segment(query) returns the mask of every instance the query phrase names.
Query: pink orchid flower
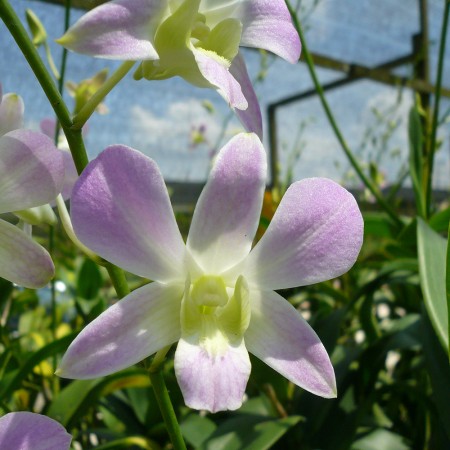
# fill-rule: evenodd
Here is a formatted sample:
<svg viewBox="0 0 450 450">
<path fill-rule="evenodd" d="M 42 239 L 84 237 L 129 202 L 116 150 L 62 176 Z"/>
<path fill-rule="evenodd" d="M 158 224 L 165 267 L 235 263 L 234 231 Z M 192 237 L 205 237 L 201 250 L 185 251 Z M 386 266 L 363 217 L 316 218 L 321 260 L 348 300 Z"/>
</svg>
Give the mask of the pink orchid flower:
<svg viewBox="0 0 450 450">
<path fill-rule="evenodd" d="M 42 415 L 29 412 L 16 412 L 9 413 L 0 418 L 0 448 L 4 450 L 69 450 L 70 444 L 72 439 L 71 435 L 67 433 L 63 426 L 54 420 Z"/>
<path fill-rule="evenodd" d="M 248 75 L 244 61 L 239 52 L 239 45 L 269 50 L 294 64 L 299 60 L 301 45 L 284 0 L 115 0 L 99 6 L 86 14 L 58 40 L 60 44 L 73 51 L 93 56 L 112 59 L 142 61 L 134 77 L 155 80 L 180 76 L 195 86 L 215 89 L 232 107 L 247 130 L 255 132 L 261 137 L 262 133 L 261 115 L 257 99 Z"/>
<path fill-rule="evenodd" d="M 212 411 L 237 409 L 241 406 L 251 367 L 248 352 L 253 354 L 298 386 L 323 397 L 336 397 L 335 374 L 325 348 L 314 331 L 291 304 L 274 291 L 324 281 L 345 273 L 354 263 L 362 245 L 363 220 L 354 197 L 335 182 L 322 178 L 312 178 L 294 183 L 286 192 L 264 236 L 251 251 L 251 245 L 258 226 L 266 180 L 267 163 L 264 149 L 256 134 L 240 134 L 232 139 L 219 153 L 207 183 L 197 203 L 186 246 L 178 229 L 163 178 L 155 162 L 132 148 L 118 145 L 109 147 L 88 165 L 75 186 L 72 197 L 72 213 L 74 229 L 80 240 L 99 255 L 133 273 L 156 281 L 136 290 L 104 312 L 81 332 L 64 355 L 59 371 L 62 377 L 81 379 L 103 376 L 127 367 L 178 341 L 175 357 L 175 372 L 187 406 Z"/>
<path fill-rule="evenodd" d="M 7 94 L 2 97 L 0 93 L 0 214 L 8 212 L 16 212 L 45 204 L 56 198 L 61 189 L 64 178 L 64 165 L 61 152 L 56 149 L 51 139 L 40 133 L 28 130 L 22 129 L 23 113 L 23 101 L 17 94 Z M 54 276 L 54 265 L 48 252 L 23 231 L 17 227 L 0 219 L 0 276 L 6 279 L 25 287 L 36 288 L 44 286 Z"/>
</svg>

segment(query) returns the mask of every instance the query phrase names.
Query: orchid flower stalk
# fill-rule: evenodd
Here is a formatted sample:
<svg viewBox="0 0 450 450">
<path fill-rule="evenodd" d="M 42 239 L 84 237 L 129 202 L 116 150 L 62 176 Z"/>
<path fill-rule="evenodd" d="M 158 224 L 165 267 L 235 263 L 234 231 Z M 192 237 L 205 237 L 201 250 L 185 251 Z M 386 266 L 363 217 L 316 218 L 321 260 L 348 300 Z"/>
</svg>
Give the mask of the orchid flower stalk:
<svg viewBox="0 0 450 450">
<path fill-rule="evenodd" d="M 0 418 L 0 448 L 6 450 L 69 450 L 70 445 L 72 438 L 61 424 L 46 416 L 29 412 L 16 412 L 9 413 Z"/>
<path fill-rule="evenodd" d="M 159 80 L 179 76 L 195 86 L 215 89 L 232 107 L 247 130 L 262 135 L 262 125 L 260 109 L 242 57 L 239 52 L 239 45 L 269 50 L 294 64 L 298 61 L 301 48 L 299 37 L 292 24 L 290 14 L 283 0 L 115 0 L 99 6 L 86 14 L 56 42 L 73 51 L 97 57 L 141 62 L 134 76 L 139 79 Z"/>
<path fill-rule="evenodd" d="M 130 272 L 155 281 L 134 291 L 104 312 L 81 332 L 66 352 L 57 373 L 66 378 L 85 379 L 103 376 L 123 369 L 178 341 L 175 357 L 175 373 L 186 403 L 191 408 L 215 411 L 236 409 L 241 406 L 251 367 L 248 352 L 252 353 L 298 386 L 323 397 L 335 397 L 336 391 L 334 371 L 326 351 L 315 332 L 292 305 L 274 290 L 316 283 L 336 277 L 346 272 L 354 264 L 362 244 L 363 222 L 357 203 L 350 193 L 329 179 L 311 178 L 295 183 L 287 190 L 267 231 L 252 251 L 252 241 L 257 229 L 267 175 L 266 152 L 256 134 L 240 134 L 232 139 L 220 152 L 194 212 L 186 246 L 178 229 L 162 175 L 153 160 L 128 147 L 117 145 L 109 147 L 90 163 L 77 182 L 72 195 L 72 216 L 74 229 L 80 240 L 99 255 Z"/>
<path fill-rule="evenodd" d="M 2 97 L 0 92 L 0 173 L 0 213 L 12 212 L 23 218 L 27 209 L 43 205 L 55 199 L 61 190 L 64 179 L 64 166 L 62 153 L 55 148 L 51 139 L 38 132 L 22 129 L 23 101 L 15 94 L 7 94 Z M 54 275 L 54 265 L 48 252 L 38 244 L 26 233 L 17 227 L 0 219 L 0 276 L 24 287 L 35 288 L 44 286 Z M 30 219 L 38 217 L 38 212 L 28 211 Z"/>
</svg>

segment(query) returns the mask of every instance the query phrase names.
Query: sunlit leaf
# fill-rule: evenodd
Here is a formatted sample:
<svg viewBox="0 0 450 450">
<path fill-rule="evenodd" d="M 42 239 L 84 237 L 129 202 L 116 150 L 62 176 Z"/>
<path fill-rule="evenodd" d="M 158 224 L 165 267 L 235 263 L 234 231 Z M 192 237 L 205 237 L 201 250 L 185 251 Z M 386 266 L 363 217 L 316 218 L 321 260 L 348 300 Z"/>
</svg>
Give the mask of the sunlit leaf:
<svg viewBox="0 0 450 450">
<path fill-rule="evenodd" d="M 419 218 L 417 231 L 418 233 L 418 246 L 419 268 L 421 284 L 427 311 L 434 329 L 442 344 L 446 350 L 449 348 L 447 298 L 446 291 L 446 254 L 447 244 L 446 240 L 429 227 L 424 221 Z"/>
</svg>

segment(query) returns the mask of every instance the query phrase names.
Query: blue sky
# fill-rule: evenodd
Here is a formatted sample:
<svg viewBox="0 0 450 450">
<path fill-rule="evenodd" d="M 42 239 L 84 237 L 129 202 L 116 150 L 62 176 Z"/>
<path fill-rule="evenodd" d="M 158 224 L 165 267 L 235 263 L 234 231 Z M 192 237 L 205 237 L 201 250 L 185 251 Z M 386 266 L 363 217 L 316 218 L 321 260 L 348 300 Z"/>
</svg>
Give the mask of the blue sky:
<svg viewBox="0 0 450 450">
<path fill-rule="evenodd" d="M 166 178 L 171 181 L 203 181 L 208 172 L 210 149 L 216 146 L 229 111 L 224 101 L 213 91 L 194 88 L 178 78 L 160 82 L 134 81 L 130 73 L 105 100 L 110 112 L 105 116 L 95 115 L 88 124 L 87 147 L 91 158 L 108 145 L 120 143 L 134 147 L 154 158 L 160 166 Z M 321 0 L 305 24 L 309 46 L 315 52 L 370 66 L 410 52 L 410 35 L 418 29 L 417 0 Z M 393 180 L 407 159 L 406 117 L 412 101 L 411 93 L 405 89 L 400 96 L 398 89 L 367 81 L 360 81 L 346 87 L 330 92 L 328 98 L 350 147 L 364 159 L 371 158 L 378 161 L 388 180 Z M 277 116 L 279 129 L 280 169 L 285 172 L 293 148 L 301 148 L 301 155 L 294 167 L 294 179 L 310 176 L 325 176 L 348 183 L 351 178 L 344 177 L 348 164 L 325 118 L 317 98 L 311 98 L 281 109 Z M 52 111 L 36 80 L 3 24 L 0 28 L 1 55 L 0 78 L 4 92 L 17 92 L 25 99 L 27 127 L 37 128 L 41 119 L 52 116 Z M 265 79 L 257 88 L 264 114 L 269 103 L 310 88 L 312 84 L 306 67 L 303 63 L 291 65 L 280 59 L 269 57 L 270 66 Z M 25 18 L 25 8 L 31 8 L 43 22 L 52 40 L 63 33 L 63 9 L 57 6 L 29 0 L 11 0 L 12 5 L 20 17 Z M 66 79 L 77 82 L 94 74 L 106 66 L 114 70 L 119 63 L 70 54 Z M 398 125 L 382 154 L 371 144 L 363 145 L 365 135 L 370 127 L 378 127 L 382 133 L 386 124 L 376 125 L 375 109 Z M 450 179 L 449 144 L 450 124 L 441 128 L 440 136 L 445 140 L 437 157 L 436 176 L 437 187 L 448 188 Z M 437 42 L 443 1 L 431 0 L 429 17 L 432 56 L 437 53 Z M 260 54 L 254 51 L 245 51 L 250 74 L 255 75 L 260 68 Z M 193 148 L 190 141 L 191 131 L 201 126 L 205 127 L 206 143 Z M 234 118 L 227 126 L 222 142 L 242 128 Z M 319 69 L 320 78 L 324 82 L 341 77 L 339 73 Z M 52 42 L 51 46 L 55 62 L 59 61 L 61 49 Z M 450 87 L 450 70 L 446 69 L 445 84 Z M 213 106 L 213 114 L 203 106 L 205 102 Z M 82 12 L 73 11 L 72 24 Z M 447 99 L 442 106 L 442 112 L 450 105 Z M 298 140 L 301 123 L 305 125 Z M 73 101 L 66 95 L 70 108 Z"/>
</svg>

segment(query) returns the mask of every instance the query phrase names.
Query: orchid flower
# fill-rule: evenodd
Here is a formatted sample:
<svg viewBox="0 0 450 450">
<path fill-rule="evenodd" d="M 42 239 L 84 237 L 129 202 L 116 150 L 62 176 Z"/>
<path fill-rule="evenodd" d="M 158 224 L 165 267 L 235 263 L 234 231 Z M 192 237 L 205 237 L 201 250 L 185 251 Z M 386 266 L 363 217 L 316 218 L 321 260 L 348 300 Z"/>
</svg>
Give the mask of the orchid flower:
<svg viewBox="0 0 450 450">
<path fill-rule="evenodd" d="M 64 427 L 54 420 L 42 415 L 29 412 L 16 412 L 9 413 L 0 418 L 0 448 L 6 450 L 69 450 L 70 445 L 72 438 L 67 432 Z"/>
<path fill-rule="evenodd" d="M 195 86 L 215 89 L 232 107 L 247 130 L 262 134 L 261 115 L 257 99 L 248 75 L 244 61 L 239 52 L 239 45 L 266 49 L 293 63 L 298 62 L 301 47 L 298 35 L 292 24 L 290 15 L 284 0 L 115 0 L 99 6 L 86 14 L 57 41 L 66 48 L 81 53 L 98 57 L 123 60 L 143 60 L 134 77 L 158 80 L 179 76 Z"/>
<path fill-rule="evenodd" d="M 287 190 L 267 231 L 250 253 L 252 239 L 257 229 L 265 187 L 267 166 L 264 148 L 255 134 L 240 134 L 232 139 L 220 152 L 196 207 L 186 245 L 178 229 L 163 178 L 154 161 L 131 148 L 119 145 L 109 147 L 87 166 L 74 188 L 72 196 L 72 216 L 74 228 L 80 240 L 99 255 L 135 274 L 155 281 L 136 290 L 109 308 L 85 328 L 72 343 L 63 358 L 57 374 L 65 378 L 86 379 L 103 376 L 125 368 L 178 341 L 175 357 L 175 373 L 188 407 L 213 411 L 240 408 L 251 368 L 248 352 L 252 353 L 295 384 L 322 397 L 335 397 L 336 391 L 334 371 L 326 351 L 316 334 L 295 308 L 273 290 L 315 283 L 341 275 L 354 264 L 362 243 L 363 221 L 355 200 L 350 193 L 329 179 L 311 178 L 295 183 Z"/>
<path fill-rule="evenodd" d="M 21 217 L 22 210 L 45 204 L 54 199 L 60 192 L 64 177 L 64 169 L 61 151 L 57 150 L 49 138 L 40 133 L 28 130 L 21 129 L 23 117 L 23 102 L 20 97 L 15 94 L 7 94 L 2 97 L 0 92 L 0 214 L 12 212 Z M 0 276 L 25 287 L 36 288 L 44 286 L 54 275 L 54 266 L 50 256 L 46 250 L 35 242 L 29 235 L 17 227 L 0 219 Z"/>
</svg>

